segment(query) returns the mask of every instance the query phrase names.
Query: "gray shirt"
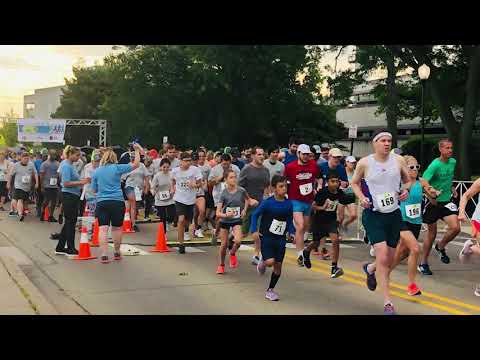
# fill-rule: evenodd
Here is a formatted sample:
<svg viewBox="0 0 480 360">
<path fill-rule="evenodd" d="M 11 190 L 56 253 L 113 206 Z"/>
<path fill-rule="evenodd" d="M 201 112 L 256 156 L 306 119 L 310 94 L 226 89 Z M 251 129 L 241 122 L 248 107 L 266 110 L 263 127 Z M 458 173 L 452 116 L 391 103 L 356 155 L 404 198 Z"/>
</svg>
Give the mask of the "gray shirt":
<svg viewBox="0 0 480 360">
<path fill-rule="evenodd" d="M 175 189 L 174 200 L 185 205 L 195 205 L 197 189 L 189 187 L 188 183 L 193 180 L 198 181 L 202 179 L 201 171 L 195 166 L 190 166 L 188 170 L 183 170 L 179 167 L 172 169 L 172 177 L 175 181 L 176 185 Z"/>
<path fill-rule="evenodd" d="M 203 166 L 199 164 L 198 167 L 202 175 L 202 181 L 207 181 L 211 170 L 211 168 L 208 164 L 206 161 Z M 197 193 L 197 196 L 205 195 L 206 189 L 207 191 L 207 186 L 201 186 L 203 187 L 199 189 Z"/>
<path fill-rule="evenodd" d="M 274 175 L 281 175 L 283 176 L 285 168 L 285 166 L 282 162 L 278 161 L 274 164 L 273 165 L 270 161 L 270 159 L 266 159 L 263 164 L 268 170 L 270 174 L 270 181 L 271 181 Z"/>
<path fill-rule="evenodd" d="M 235 192 L 229 192 L 227 188 L 224 189 L 220 196 L 219 204 L 222 204 L 223 208 L 222 211 L 224 214 L 229 210 L 233 211 L 235 215 L 233 218 L 221 218 L 220 223 L 230 223 L 241 222 L 241 214 L 245 207 L 245 201 L 247 198 L 247 193 L 245 189 L 238 186 Z"/>
<path fill-rule="evenodd" d="M 263 200 L 264 190 L 269 186 L 270 182 L 270 174 L 268 170 L 265 166 L 258 167 L 254 167 L 252 164 L 248 164 L 241 170 L 238 184 L 245 189 L 250 196 L 259 202 Z"/>
<path fill-rule="evenodd" d="M 42 179 L 42 188 L 58 189 L 58 175 L 59 161 L 53 161 L 47 160 L 42 163 L 40 168 L 40 172 Z"/>
<path fill-rule="evenodd" d="M 15 175 L 15 179 L 14 184 L 15 189 L 20 189 L 26 192 L 30 191 L 32 187 L 33 181 L 32 181 L 35 174 L 37 174 L 35 167 L 33 162 L 29 161 L 26 165 L 22 165 L 20 161 L 14 164 L 12 172 L 12 176 Z"/>
<path fill-rule="evenodd" d="M 166 174 L 161 171 L 155 174 L 152 181 L 152 187 L 151 191 L 155 198 L 155 206 L 166 206 L 174 204 L 173 196 L 170 191 L 171 189 L 172 180 L 171 171 Z"/>
<path fill-rule="evenodd" d="M 225 188 L 225 182 L 222 182 L 218 183 L 213 187 L 212 196 L 214 200 L 214 204 L 216 207 L 220 200 L 220 196 L 222 192 Z M 212 168 L 208 177 L 209 182 L 210 181 L 221 176 L 223 177 L 224 173 L 223 168 L 220 163 Z M 236 173 L 238 178 L 240 172 L 240 170 L 237 166 L 232 164 L 231 169 Z"/>
<path fill-rule="evenodd" d="M 144 164 L 142 163 L 141 162 L 139 167 L 128 174 L 126 175 L 126 179 L 125 186 L 134 188 L 138 187 L 142 192 L 144 188 L 144 181 L 148 174 L 147 170 Z"/>
</svg>

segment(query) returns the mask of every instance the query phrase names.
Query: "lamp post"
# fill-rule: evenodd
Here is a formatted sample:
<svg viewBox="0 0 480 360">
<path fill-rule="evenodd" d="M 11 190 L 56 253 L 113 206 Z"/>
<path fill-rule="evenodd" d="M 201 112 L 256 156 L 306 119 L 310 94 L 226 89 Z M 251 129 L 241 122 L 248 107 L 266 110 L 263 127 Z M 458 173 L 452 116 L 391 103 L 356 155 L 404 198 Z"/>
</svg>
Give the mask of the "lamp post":
<svg viewBox="0 0 480 360">
<path fill-rule="evenodd" d="M 422 88 L 421 97 L 421 147 L 420 162 L 423 171 L 424 167 L 424 129 L 425 125 L 424 112 L 424 100 L 426 88 L 426 81 L 430 75 L 430 69 L 425 63 L 418 68 L 418 73 L 421 83 Z"/>
</svg>

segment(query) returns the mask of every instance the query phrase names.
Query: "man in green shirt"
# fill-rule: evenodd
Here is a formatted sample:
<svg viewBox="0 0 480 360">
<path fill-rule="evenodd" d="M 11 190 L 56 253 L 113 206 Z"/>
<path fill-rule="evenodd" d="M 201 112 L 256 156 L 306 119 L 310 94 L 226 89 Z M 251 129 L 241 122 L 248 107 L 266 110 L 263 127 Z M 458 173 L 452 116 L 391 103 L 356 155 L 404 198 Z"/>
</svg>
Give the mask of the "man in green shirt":
<svg viewBox="0 0 480 360">
<path fill-rule="evenodd" d="M 432 246 L 437 234 L 437 222 L 440 218 L 447 224 L 448 230 L 440 241 L 434 247 L 443 263 L 448 264 L 450 260 L 446 253 L 445 249 L 446 245 L 456 237 L 460 231 L 460 225 L 458 219 L 458 209 L 456 204 L 452 200 L 452 194 L 455 199 L 458 195 L 453 184 L 453 180 L 456 164 L 456 160 L 452 158 L 453 152 L 453 145 L 450 140 L 444 139 L 439 142 L 440 157 L 433 160 L 422 176 L 434 188 L 441 191 L 441 194 L 437 197 L 436 201 L 431 199 L 429 204 L 425 208 L 423 216 L 423 222 L 428 225 L 428 232 L 423 244 L 423 256 L 421 264 L 418 267 L 419 272 L 425 275 L 432 275 L 428 263 L 428 259 Z"/>
</svg>

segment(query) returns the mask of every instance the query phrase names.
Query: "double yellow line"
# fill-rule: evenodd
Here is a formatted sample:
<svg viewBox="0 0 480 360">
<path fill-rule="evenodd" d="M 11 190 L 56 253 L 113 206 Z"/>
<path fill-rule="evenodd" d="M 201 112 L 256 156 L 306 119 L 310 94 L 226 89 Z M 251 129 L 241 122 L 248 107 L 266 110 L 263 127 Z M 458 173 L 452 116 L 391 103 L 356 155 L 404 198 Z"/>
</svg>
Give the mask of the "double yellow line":
<svg viewBox="0 0 480 360">
<path fill-rule="evenodd" d="M 440 310 L 452 315 L 472 315 L 471 311 L 480 313 L 480 307 L 459 301 L 454 299 L 423 291 L 421 297 L 405 295 L 406 286 L 392 282 L 390 283 L 391 291 L 391 295 L 412 302 L 418 303 L 428 307 Z M 344 267 L 344 275 L 338 279 L 365 287 L 366 287 L 365 274 L 345 269 Z M 311 260 L 312 264 L 312 268 L 308 270 L 318 273 L 321 273 L 330 276 L 330 265 L 319 262 L 315 260 Z M 296 258 L 297 257 L 286 254 L 285 257 L 285 262 L 292 265 L 297 265 Z M 400 292 L 392 289 L 398 289 L 402 291 Z M 457 306 L 457 308 L 450 306 L 449 305 Z M 436 300 L 437 302 L 429 301 L 431 300 Z"/>
</svg>

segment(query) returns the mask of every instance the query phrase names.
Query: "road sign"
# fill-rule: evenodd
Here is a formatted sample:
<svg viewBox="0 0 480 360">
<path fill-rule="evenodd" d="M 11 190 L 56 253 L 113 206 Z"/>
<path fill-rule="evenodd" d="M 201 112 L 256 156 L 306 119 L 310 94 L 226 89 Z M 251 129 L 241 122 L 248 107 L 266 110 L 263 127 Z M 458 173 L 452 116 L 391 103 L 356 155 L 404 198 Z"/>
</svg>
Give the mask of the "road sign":
<svg viewBox="0 0 480 360">
<path fill-rule="evenodd" d="M 349 127 L 349 131 L 348 136 L 350 139 L 356 139 L 357 137 L 357 125 L 353 125 Z"/>
</svg>

